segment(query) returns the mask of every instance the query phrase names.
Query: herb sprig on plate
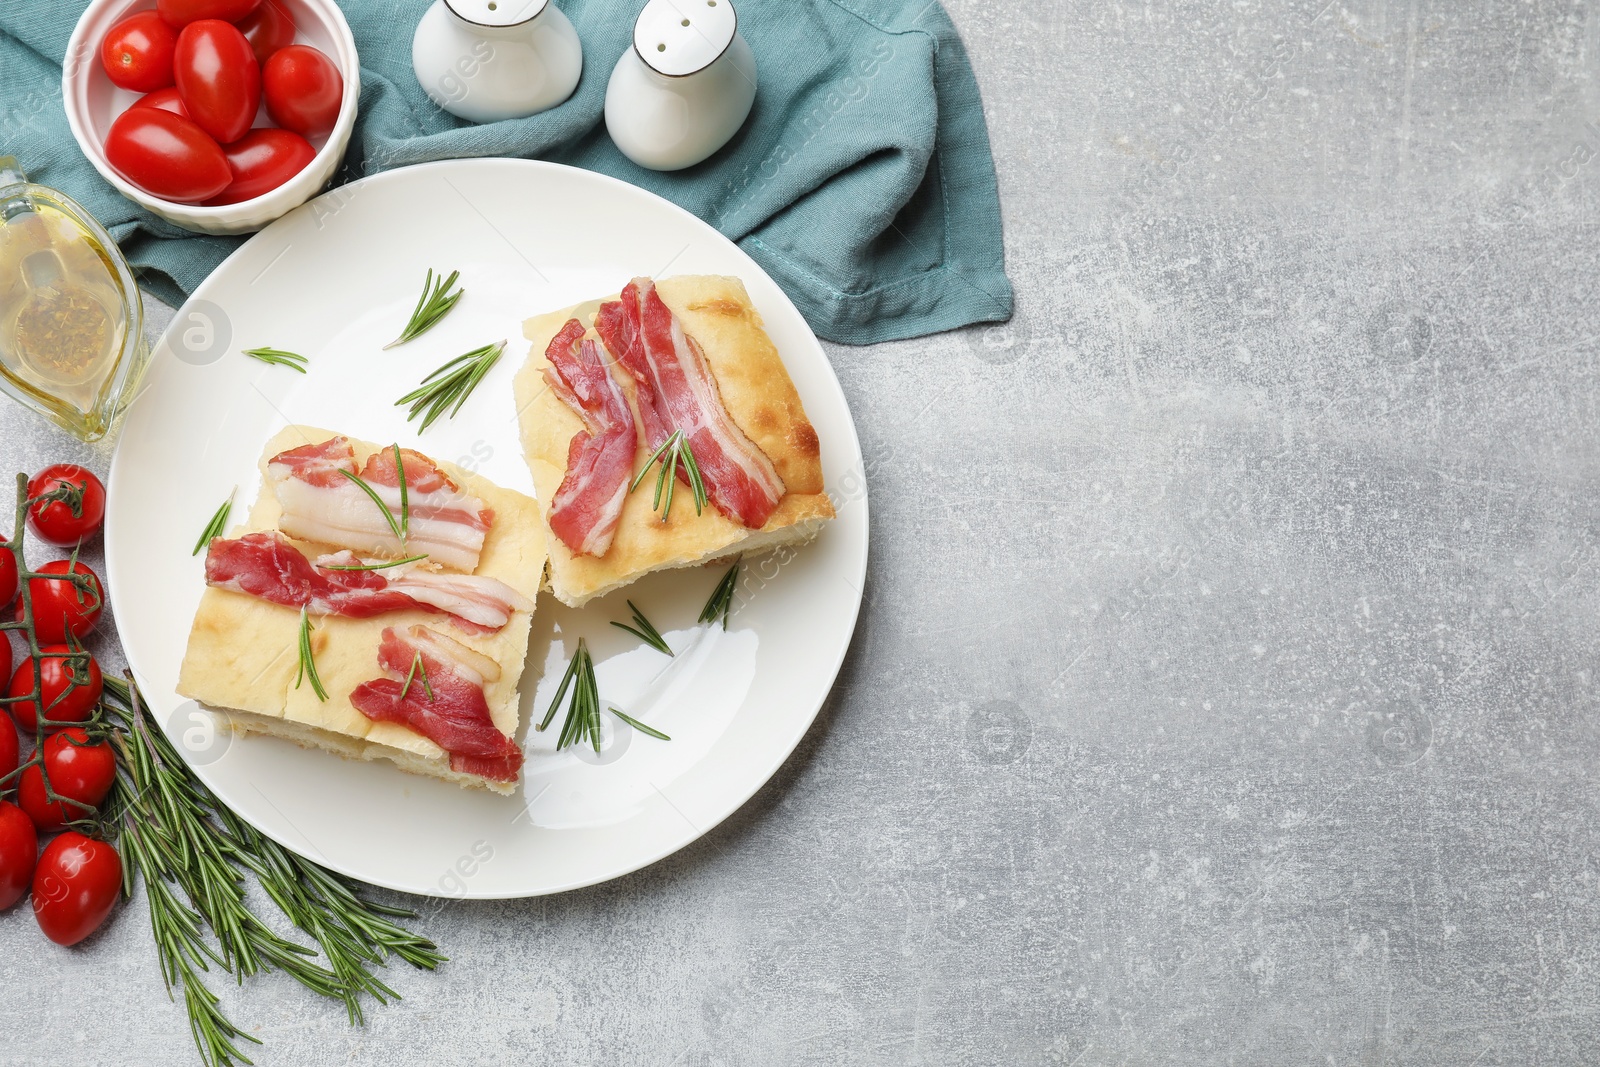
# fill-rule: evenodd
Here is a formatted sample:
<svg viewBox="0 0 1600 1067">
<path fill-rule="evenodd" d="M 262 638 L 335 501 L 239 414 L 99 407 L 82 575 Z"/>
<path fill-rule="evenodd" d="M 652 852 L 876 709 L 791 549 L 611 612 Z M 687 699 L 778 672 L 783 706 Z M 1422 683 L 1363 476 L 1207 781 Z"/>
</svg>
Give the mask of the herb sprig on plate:
<svg viewBox="0 0 1600 1067">
<path fill-rule="evenodd" d="M 307 373 L 308 358 L 300 354 L 268 347 L 242 350 L 244 354 L 267 364 L 284 366 L 303 374 Z"/>
<path fill-rule="evenodd" d="M 221 536 L 227 526 L 237 489 L 237 485 L 229 496 L 213 515 L 197 542 L 191 555 L 196 556 L 208 547 L 212 541 Z"/>
<path fill-rule="evenodd" d="M 700 613 L 698 621 L 702 623 L 714 623 L 720 615 L 724 631 L 728 628 L 728 622 L 739 576 L 741 557 L 737 557 L 727 573 L 716 587 Z"/>
<path fill-rule="evenodd" d="M 422 422 L 418 432 L 424 432 L 447 411 L 453 419 L 479 383 L 496 364 L 508 342 L 503 340 L 473 350 L 451 360 L 424 378 L 418 388 L 396 401 L 395 406 L 412 405 L 406 418 L 408 422 L 421 417 Z"/>
<path fill-rule="evenodd" d="M 675 654 L 659 631 L 630 599 L 627 603 L 633 614 L 633 625 L 612 621 L 611 625 L 636 636 L 653 648 L 670 656 Z"/>
<path fill-rule="evenodd" d="M 435 281 L 434 272 L 429 267 L 421 296 L 406 326 L 398 338 L 383 348 L 388 350 L 413 340 L 433 327 L 451 311 L 464 294 L 464 289 L 457 289 L 453 294 L 448 291 L 459 278 L 459 271 L 452 272 L 448 277 Z"/>
</svg>

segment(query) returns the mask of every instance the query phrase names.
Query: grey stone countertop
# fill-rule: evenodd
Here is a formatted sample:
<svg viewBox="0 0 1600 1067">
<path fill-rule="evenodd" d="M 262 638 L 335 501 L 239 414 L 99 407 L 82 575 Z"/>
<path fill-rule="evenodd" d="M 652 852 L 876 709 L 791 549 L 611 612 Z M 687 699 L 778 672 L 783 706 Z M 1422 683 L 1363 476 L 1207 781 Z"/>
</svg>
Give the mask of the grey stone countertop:
<svg viewBox="0 0 1600 1067">
<path fill-rule="evenodd" d="M 950 1064 L 1519 1067 L 1600 1063 L 1600 854 L 1597 464 L 1599 460 L 1600 14 L 1576 2 L 1258 0 L 1123 4 L 951 0 L 986 96 L 1019 311 L 1011 325 L 863 349 L 829 346 L 872 462 L 872 559 L 865 608 L 850 656 L 817 725 L 778 776 L 735 816 L 680 854 L 610 884 L 537 901 L 450 904 L 422 923 L 453 960 L 436 974 L 390 969 L 404 1000 L 349 1028 L 341 1011 L 275 976 L 221 992 L 230 1011 L 264 1041 L 257 1064 Z M 139 900 L 84 949 L 44 943 L 24 907 L 0 918 L 0 981 L 8 991 L 0 1064 L 194 1064 L 182 1008 L 166 1002 Z M 31 469 L 58 458 L 108 462 L 8 405 L 0 410 L 0 470 Z"/>
</svg>

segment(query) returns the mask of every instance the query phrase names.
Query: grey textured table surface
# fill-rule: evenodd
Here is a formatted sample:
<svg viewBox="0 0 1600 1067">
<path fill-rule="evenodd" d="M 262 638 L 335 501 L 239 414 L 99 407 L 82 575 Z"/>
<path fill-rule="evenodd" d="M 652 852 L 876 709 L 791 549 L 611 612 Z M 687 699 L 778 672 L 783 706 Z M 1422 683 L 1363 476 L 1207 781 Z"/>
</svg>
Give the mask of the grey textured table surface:
<svg viewBox="0 0 1600 1067">
<path fill-rule="evenodd" d="M 437 974 L 392 973 L 405 998 L 353 1031 L 336 1009 L 273 977 L 226 1001 L 265 1042 L 258 1064 L 902 1064 L 1573 1065 L 1600 1062 L 1600 886 L 1597 697 L 1596 375 L 1600 16 L 1582 3 L 1380 0 L 1102 5 L 955 0 L 990 115 L 1020 314 L 1011 326 L 866 349 L 830 348 L 872 460 L 873 542 L 867 606 L 842 678 L 813 732 L 778 777 L 735 817 L 678 856 L 606 886 L 533 902 L 450 904 L 424 925 L 455 959 Z M 0 982 L 9 990 L 0 1063 L 193 1063 L 182 1011 L 164 1000 L 142 907 L 133 906 L 85 951 L 44 945 L 24 910 L 0 918 Z M 27 468 L 87 452 L 8 407 L 0 410 L 0 468 Z"/>
</svg>

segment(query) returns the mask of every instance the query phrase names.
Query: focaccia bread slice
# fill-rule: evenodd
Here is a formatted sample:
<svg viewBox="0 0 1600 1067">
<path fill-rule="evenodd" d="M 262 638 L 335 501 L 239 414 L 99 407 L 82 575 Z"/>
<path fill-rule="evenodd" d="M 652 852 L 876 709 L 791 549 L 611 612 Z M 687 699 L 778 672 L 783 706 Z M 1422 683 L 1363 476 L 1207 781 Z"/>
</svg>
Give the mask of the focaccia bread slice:
<svg viewBox="0 0 1600 1067">
<path fill-rule="evenodd" d="M 516 786 L 452 770 L 450 757 L 439 745 L 401 723 L 371 721 L 351 704 L 350 695 L 359 685 L 382 676 L 377 653 L 384 628 L 426 625 L 496 662 L 502 675 L 484 689 L 494 724 L 505 735 L 514 739 L 519 725 L 518 689 L 531 627 L 531 612 L 517 610 L 501 631 L 484 634 L 466 634 L 437 614 L 414 610 L 387 613 L 373 618 L 312 617 L 312 644 L 317 670 L 330 699 L 321 702 L 308 682 L 295 687 L 298 665 L 299 611 L 240 592 L 207 587 L 195 618 L 179 680 L 179 694 L 226 712 L 235 733 L 276 736 L 352 759 L 387 759 L 407 771 L 510 795 Z M 546 564 L 545 533 L 536 501 L 437 459 L 436 465 L 465 492 L 487 504 L 496 514 L 474 574 L 497 579 L 532 601 L 539 592 Z M 276 529 L 281 508 L 265 478 L 266 461 L 285 450 L 333 438 L 333 431 L 291 425 L 268 442 L 262 454 L 263 488 L 246 521 L 225 536 Z M 332 546 L 297 541 L 293 544 L 312 558 L 335 551 Z M 381 446 L 352 440 L 360 464 Z"/>
<path fill-rule="evenodd" d="M 658 570 L 687 567 L 741 554 L 747 557 L 812 539 L 835 511 L 825 492 L 819 441 L 781 358 L 739 278 L 719 276 L 681 276 L 656 281 L 656 291 L 704 353 L 730 419 L 771 460 L 787 491 L 764 526 L 750 530 L 709 505 L 698 516 L 683 485 L 665 523 L 652 505 L 654 473 L 626 497 L 613 542 L 603 556 L 576 554 L 557 537 L 549 536 L 549 588 L 560 601 L 576 607 Z M 562 327 L 574 317 L 591 327 L 586 337 L 597 337 L 592 327 L 596 311 L 616 294 L 526 320 L 523 332 L 532 345 L 528 359 L 514 380 L 524 450 L 545 520 L 567 470 L 571 440 L 583 427 L 582 421 L 545 382 L 546 350 Z M 624 371 L 612 370 L 628 399 L 638 424 L 638 405 L 633 381 Z M 639 471 L 651 455 L 640 433 L 633 468 Z"/>
</svg>

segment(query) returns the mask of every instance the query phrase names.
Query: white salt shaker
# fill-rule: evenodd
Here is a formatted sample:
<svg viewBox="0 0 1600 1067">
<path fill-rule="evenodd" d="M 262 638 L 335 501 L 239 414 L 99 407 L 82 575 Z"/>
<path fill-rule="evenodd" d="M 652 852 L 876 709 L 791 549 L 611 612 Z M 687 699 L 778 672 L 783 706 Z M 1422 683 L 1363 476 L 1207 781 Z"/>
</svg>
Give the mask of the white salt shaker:
<svg viewBox="0 0 1600 1067">
<path fill-rule="evenodd" d="M 557 106 L 572 94 L 582 73 L 582 46 L 568 18 L 549 0 L 436 0 L 419 21 L 413 41 L 413 68 L 420 85 L 435 104 L 457 116 L 479 123 L 528 116 Z"/>
<path fill-rule="evenodd" d="M 622 56 L 609 79 L 604 111 L 609 134 L 622 152 L 640 166 L 659 171 L 679 170 L 703 161 L 729 141 L 747 118 L 757 93 L 755 56 L 737 29 L 737 15 L 731 0 L 649 0 L 636 22 L 632 49 Z"/>
</svg>

